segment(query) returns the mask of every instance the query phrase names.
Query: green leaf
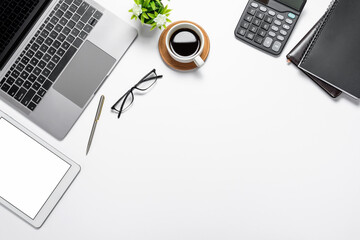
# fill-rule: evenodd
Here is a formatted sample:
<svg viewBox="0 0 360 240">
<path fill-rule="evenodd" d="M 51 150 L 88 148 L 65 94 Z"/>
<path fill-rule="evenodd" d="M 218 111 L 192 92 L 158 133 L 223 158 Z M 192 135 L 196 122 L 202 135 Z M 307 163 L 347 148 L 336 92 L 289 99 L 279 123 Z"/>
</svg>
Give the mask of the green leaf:
<svg viewBox="0 0 360 240">
<path fill-rule="evenodd" d="M 146 13 L 143 13 L 142 16 L 144 19 L 149 19 L 149 18 Z"/>
<path fill-rule="evenodd" d="M 155 18 L 155 15 L 152 13 L 147 13 L 148 16 L 153 19 Z"/>
<path fill-rule="evenodd" d="M 144 0 L 143 6 L 146 8 L 147 8 L 150 2 L 150 0 Z"/>
<path fill-rule="evenodd" d="M 155 3 L 153 2 L 150 3 L 152 9 L 155 11 L 156 9 Z"/>
<path fill-rule="evenodd" d="M 157 23 L 153 23 L 152 26 L 151 30 L 150 28 L 151 31 L 155 29 L 157 25 L 155 24 Z"/>
<path fill-rule="evenodd" d="M 148 10 L 146 8 L 142 8 L 142 12 L 147 12 Z"/>
<path fill-rule="evenodd" d="M 141 23 L 144 24 L 144 20 L 145 20 L 143 15 L 141 15 Z"/>
<path fill-rule="evenodd" d="M 129 12 L 133 12 L 133 9 L 130 9 Z"/>
</svg>

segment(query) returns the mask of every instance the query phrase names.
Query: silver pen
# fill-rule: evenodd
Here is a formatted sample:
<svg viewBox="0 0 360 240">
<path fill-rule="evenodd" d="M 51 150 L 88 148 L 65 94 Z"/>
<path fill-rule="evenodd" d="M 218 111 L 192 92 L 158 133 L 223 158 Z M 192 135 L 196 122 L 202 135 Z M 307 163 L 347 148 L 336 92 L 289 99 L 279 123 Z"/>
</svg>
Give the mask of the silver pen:
<svg viewBox="0 0 360 240">
<path fill-rule="evenodd" d="M 99 121 L 101 114 L 105 98 L 104 96 L 101 96 L 98 107 L 97 111 L 93 125 L 91 133 L 89 139 L 87 147 L 86 154 L 87 155 L 90 149 L 94 136 L 97 124 L 98 120 Z"/>
</svg>

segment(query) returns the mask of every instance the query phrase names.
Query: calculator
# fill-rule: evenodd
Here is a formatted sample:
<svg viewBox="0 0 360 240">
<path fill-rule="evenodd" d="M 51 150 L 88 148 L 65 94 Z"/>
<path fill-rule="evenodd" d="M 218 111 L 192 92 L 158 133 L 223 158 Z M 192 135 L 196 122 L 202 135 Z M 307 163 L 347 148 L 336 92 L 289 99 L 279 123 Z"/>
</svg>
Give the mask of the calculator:
<svg viewBox="0 0 360 240">
<path fill-rule="evenodd" d="M 293 30 L 306 3 L 306 0 L 249 0 L 244 12 L 243 13 L 235 30 L 235 34 L 236 38 L 249 44 L 259 49 L 276 56 L 280 54 L 284 48 Z"/>
</svg>

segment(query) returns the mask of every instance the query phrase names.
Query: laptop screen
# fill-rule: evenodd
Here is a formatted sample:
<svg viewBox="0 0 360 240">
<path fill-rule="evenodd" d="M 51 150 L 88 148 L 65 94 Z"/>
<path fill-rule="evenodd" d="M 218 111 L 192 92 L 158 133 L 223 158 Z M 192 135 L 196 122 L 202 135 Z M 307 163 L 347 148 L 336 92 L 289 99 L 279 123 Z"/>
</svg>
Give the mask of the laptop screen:
<svg viewBox="0 0 360 240">
<path fill-rule="evenodd" d="M 52 0 L 0 0 L 0 66 L 0 70 L 2 69 L 8 60 L 26 35 L 26 34 L 31 28 L 37 18 L 38 18 L 45 7 Z"/>
</svg>

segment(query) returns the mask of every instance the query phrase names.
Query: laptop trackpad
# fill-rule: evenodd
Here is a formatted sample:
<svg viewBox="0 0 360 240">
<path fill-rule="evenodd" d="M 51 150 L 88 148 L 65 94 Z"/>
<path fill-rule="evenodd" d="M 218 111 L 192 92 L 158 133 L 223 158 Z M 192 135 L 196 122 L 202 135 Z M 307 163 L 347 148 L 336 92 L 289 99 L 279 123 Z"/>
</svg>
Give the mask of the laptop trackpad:
<svg viewBox="0 0 360 240">
<path fill-rule="evenodd" d="M 100 85 L 115 63 L 116 60 L 105 52 L 89 41 L 86 41 L 76 54 L 54 85 L 54 89 L 70 100 L 82 109 Z"/>
</svg>

